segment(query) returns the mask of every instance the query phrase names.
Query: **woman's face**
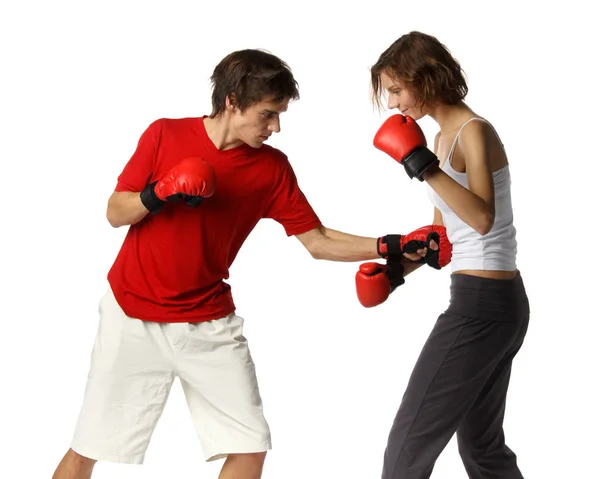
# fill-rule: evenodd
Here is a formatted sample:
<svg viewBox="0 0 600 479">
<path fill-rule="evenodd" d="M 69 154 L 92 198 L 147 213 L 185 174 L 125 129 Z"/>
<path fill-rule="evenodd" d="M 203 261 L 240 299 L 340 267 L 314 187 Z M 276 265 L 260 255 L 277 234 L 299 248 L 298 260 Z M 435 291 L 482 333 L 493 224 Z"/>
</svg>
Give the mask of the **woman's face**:
<svg viewBox="0 0 600 479">
<path fill-rule="evenodd" d="M 390 77 L 387 73 L 382 73 L 380 76 L 382 86 L 388 97 L 388 109 L 398 109 L 402 115 L 410 116 L 414 119 L 417 120 L 423 117 L 427 114 L 425 110 L 417 105 L 417 101 L 411 92 L 407 89 L 403 83 Z"/>
</svg>

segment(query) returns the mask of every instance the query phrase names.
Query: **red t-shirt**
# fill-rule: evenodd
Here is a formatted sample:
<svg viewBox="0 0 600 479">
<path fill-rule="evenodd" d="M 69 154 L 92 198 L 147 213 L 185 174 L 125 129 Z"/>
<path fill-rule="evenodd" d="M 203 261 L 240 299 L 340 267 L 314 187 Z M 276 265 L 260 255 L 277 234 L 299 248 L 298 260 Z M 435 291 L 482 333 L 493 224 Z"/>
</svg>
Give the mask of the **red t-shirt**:
<svg viewBox="0 0 600 479">
<path fill-rule="evenodd" d="M 236 310 L 229 285 L 223 281 L 229 277 L 229 269 L 243 243 L 261 218 L 272 218 L 283 226 L 288 236 L 302 234 L 322 224 L 299 187 L 293 170 L 285 154 L 267 144 L 257 149 L 246 145 L 223 151 L 218 150 L 208 136 L 202 118 L 162 119 L 153 122 L 141 136 L 136 150 L 118 178 L 116 191 L 139 192 L 149 183 L 160 179 L 183 158 L 195 156 L 201 157 L 213 166 L 217 179 L 216 192 L 195 209 L 183 203 L 168 203 L 155 215 L 148 215 L 140 222 L 130 227 L 123 244 L 108 275 L 108 280 L 119 304 L 127 315 L 139 319 L 160 322 L 200 322 L 222 317 Z"/>
</svg>

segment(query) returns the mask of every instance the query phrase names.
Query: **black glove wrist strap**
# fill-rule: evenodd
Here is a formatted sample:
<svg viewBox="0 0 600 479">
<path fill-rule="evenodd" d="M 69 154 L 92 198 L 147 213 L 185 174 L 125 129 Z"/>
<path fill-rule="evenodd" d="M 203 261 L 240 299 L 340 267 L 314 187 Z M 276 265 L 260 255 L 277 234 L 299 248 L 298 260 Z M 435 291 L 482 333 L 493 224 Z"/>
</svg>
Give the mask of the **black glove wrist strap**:
<svg viewBox="0 0 600 479">
<path fill-rule="evenodd" d="M 388 260 L 386 264 L 386 275 L 390 281 L 391 291 L 392 292 L 398 287 L 405 283 L 404 274 L 404 267 L 401 260 L 397 259 L 398 260 Z"/>
<path fill-rule="evenodd" d="M 158 182 L 157 181 L 147 185 L 140 194 L 141 201 L 144 206 L 151 214 L 155 214 L 160 211 L 163 206 L 165 202 L 158 198 L 155 192 L 155 187 Z"/>
<path fill-rule="evenodd" d="M 377 251 L 379 255 L 383 258 L 389 258 L 402 257 L 403 253 L 401 247 L 401 241 L 402 235 L 394 234 L 390 234 L 379 238 L 377 245 Z"/>
<path fill-rule="evenodd" d="M 440 162 L 436 155 L 427 148 L 418 148 L 409 154 L 402 162 L 410 179 L 416 178 L 422 182 L 424 173 L 430 168 L 434 166 L 439 166 Z"/>
</svg>

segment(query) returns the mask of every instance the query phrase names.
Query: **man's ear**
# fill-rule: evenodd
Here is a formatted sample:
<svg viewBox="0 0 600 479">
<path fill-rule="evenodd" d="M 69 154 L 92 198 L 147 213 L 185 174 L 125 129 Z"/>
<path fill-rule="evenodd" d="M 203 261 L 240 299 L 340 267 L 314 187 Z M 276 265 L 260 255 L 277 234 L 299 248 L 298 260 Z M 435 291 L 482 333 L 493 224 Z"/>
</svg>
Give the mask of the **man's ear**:
<svg viewBox="0 0 600 479">
<path fill-rule="evenodd" d="M 232 93 L 226 96 L 226 109 L 231 112 L 233 112 L 237 109 L 236 102 L 236 98 L 235 94 Z"/>
</svg>

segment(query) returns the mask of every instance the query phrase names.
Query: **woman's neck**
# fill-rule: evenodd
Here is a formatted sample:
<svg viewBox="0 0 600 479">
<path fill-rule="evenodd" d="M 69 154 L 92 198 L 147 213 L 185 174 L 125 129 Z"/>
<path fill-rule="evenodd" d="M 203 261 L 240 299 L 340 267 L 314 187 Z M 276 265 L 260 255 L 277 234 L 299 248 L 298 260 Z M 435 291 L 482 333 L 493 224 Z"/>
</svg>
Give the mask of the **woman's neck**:
<svg viewBox="0 0 600 479">
<path fill-rule="evenodd" d="M 477 116 L 475 112 L 462 101 L 458 103 L 451 105 L 446 104 L 438 105 L 431 110 L 428 114 L 430 116 L 438 123 L 442 134 L 455 131 L 470 118 Z"/>
</svg>

